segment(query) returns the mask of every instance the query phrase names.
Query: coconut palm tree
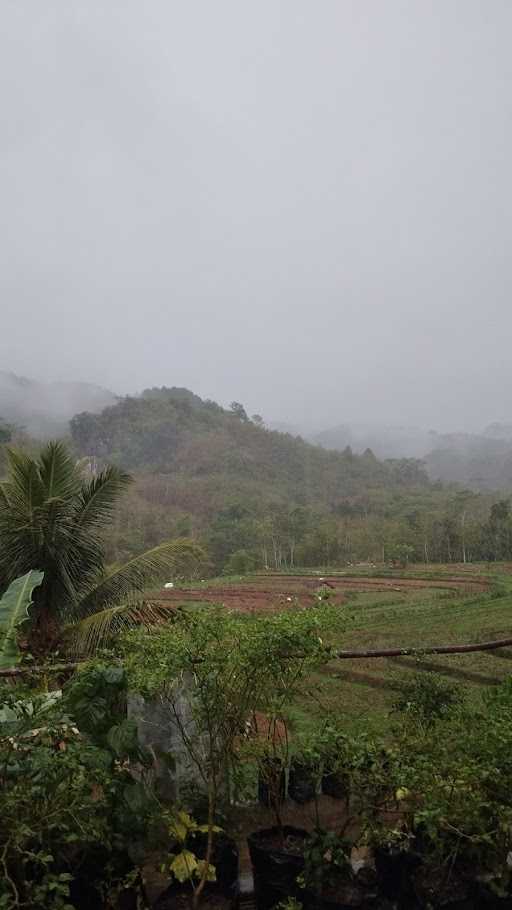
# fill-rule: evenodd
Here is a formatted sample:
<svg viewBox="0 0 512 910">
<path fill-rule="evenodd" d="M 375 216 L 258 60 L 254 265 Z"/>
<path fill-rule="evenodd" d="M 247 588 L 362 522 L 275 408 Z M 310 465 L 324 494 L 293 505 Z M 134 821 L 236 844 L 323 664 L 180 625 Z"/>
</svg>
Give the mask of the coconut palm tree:
<svg viewBox="0 0 512 910">
<path fill-rule="evenodd" d="M 64 627 L 73 630 L 75 640 L 82 649 L 90 649 L 112 631 L 129 621 L 154 618 L 157 608 L 142 602 L 142 593 L 147 585 L 170 572 L 187 572 L 205 556 L 200 548 L 190 540 L 182 539 L 166 543 L 132 559 L 120 568 L 106 572 L 103 532 L 111 517 L 119 497 L 132 481 L 130 476 L 116 467 L 109 466 L 95 476 L 87 476 L 84 462 L 75 462 L 62 442 L 48 442 L 36 459 L 13 449 L 8 450 L 8 477 L 0 486 L 0 591 L 32 569 L 44 572 L 43 582 L 34 591 L 28 647 L 35 653 L 47 652 L 61 636 Z"/>
</svg>

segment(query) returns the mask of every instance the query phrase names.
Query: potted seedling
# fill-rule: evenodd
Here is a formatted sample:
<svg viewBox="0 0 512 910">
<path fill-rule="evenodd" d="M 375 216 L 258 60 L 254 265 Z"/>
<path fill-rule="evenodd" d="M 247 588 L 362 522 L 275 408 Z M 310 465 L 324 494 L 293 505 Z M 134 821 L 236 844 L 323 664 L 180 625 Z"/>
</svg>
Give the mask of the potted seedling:
<svg viewBox="0 0 512 910">
<path fill-rule="evenodd" d="M 327 721 L 322 733 L 322 750 L 324 759 L 321 786 L 322 792 L 332 798 L 345 801 L 349 809 L 351 783 L 351 772 L 353 753 L 353 740 L 338 728 L 334 721 Z"/>
<path fill-rule="evenodd" d="M 287 897 L 299 898 L 300 890 L 297 879 L 304 866 L 304 847 L 308 834 L 306 830 L 283 824 L 282 809 L 284 800 L 283 771 L 289 760 L 289 740 L 286 722 L 279 718 L 271 718 L 268 723 L 267 736 L 254 738 L 247 746 L 246 758 L 256 763 L 259 770 L 260 790 L 263 786 L 268 799 L 267 804 L 274 816 L 274 824 L 249 834 L 248 843 L 253 871 L 255 896 L 259 910 L 268 910 Z"/>
<path fill-rule="evenodd" d="M 353 870 L 351 862 L 352 845 L 344 836 L 332 831 L 327 831 L 317 828 L 309 837 L 305 847 L 305 857 L 304 870 L 299 880 L 304 890 L 303 900 L 306 907 L 312 910 L 348 910 L 355 907 L 367 906 L 376 896 L 377 892 L 375 878 L 370 882 L 363 872 L 358 873 Z"/>
<path fill-rule="evenodd" d="M 411 875 L 419 860 L 415 849 L 414 816 L 416 801 L 412 791 L 404 783 L 400 759 L 401 755 L 381 743 L 362 740 L 359 744 L 359 758 L 356 764 L 355 781 L 359 799 L 358 809 L 363 826 L 362 840 L 372 849 L 381 893 L 387 898 L 394 901 L 410 899 L 411 890 Z"/>
<path fill-rule="evenodd" d="M 233 771 L 244 759 L 243 743 L 248 721 L 260 710 L 272 719 L 283 715 L 283 707 L 298 690 L 305 675 L 325 657 L 325 651 L 318 633 L 322 618 L 320 612 L 304 611 L 266 616 L 232 614 L 221 608 L 208 608 L 178 615 L 169 623 L 153 629 L 129 633 L 124 642 L 125 663 L 132 688 L 144 697 L 157 698 L 168 721 L 170 737 L 178 740 L 198 789 L 205 794 L 208 806 L 206 824 L 206 851 L 193 892 L 194 910 L 200 903 L 213 863 L 216 815 L 220 806 L 229 804 Z"/>
<path fill-rule="evenodd" d="M 301 805 L 311 801 L 315 801 L 316 825 L 319 826 L 318 807 L 318 797 L 321 785 L 325 762 L 325 729 L 324 725 L 312 729 L 310 733 L 303 736 L 293 743 L 292 754 L 289 772 L 288 795 L 292 800 Z"/>
</svg>

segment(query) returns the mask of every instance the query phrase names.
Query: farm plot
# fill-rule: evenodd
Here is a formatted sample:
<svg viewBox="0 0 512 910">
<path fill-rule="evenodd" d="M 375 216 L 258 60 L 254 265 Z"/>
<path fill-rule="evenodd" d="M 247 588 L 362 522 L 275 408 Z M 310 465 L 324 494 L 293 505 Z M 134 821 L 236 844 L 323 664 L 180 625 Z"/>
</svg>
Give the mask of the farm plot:
<svg viewBox="0 0 512 910">
<path fill-rule="evenodd" d="M 325 583 L 330 587 L 333 603 L 343 605 L 347 619 L 346 625 L 331 643 L 342 650 L 377 648 L 426 648 L 431 645 L 478 642 L 510 637 L 512 629 L 512 567 L 496 566 L 492 576 L 482 568 L 440 566 L 428 572 L 418 568 L 407 573 L 335 573 L 257 574 L 241 579 L 212 581 L 153 593 L 151 598 L 172 609 L 185 604 L 223 604 L 226 608 L 249 613 L 306 607 L 313 604 L 319 588 Z M 512 673 L 512 647 L 491 652 L 424 657 L 362 658 L 334 660 L 312 677 L 307 696 L 294 717 L 297 727 L 306 727 L 319 712 L 330 711 L 341 716 L 348 726 L 384 731 L 391 722 L 389 714 L 395 699 L 398 679 L 415 671 L 434 671 L 461 688 L 470 699 L 477 698 L 484 688 L 497 683 Z M 502 597 L 491 586 L 499 580 Z"/>
<path fill-rule="evenodd" d="M 460 576 L 427 577 L 342 575 L 332 574 L 321 576 L 317 574 L 263 574 L 249 576 L 244 580 L 222 583 L 191 585 L 151 593 L 152 599 L 171 608 L 188 603 L 224 604 L 226 608 L 249 613 L 312 605 L 320 587 L 325 586 L 330 589 L 334 602 L 341 604 L 354 594 L 371 592 L 376 593 L 408 594 L 418 590 L 437 589 L 468 594 L 486 591 L 489 586 L 488 580 L 480 576 Z"/>
</svg>

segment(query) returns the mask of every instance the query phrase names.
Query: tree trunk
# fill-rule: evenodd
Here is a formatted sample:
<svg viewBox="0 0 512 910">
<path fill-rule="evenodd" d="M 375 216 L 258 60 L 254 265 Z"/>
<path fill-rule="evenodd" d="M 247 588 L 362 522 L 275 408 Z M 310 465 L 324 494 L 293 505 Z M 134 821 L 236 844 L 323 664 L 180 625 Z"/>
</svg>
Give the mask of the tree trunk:
<svg viewBox="0 0 512 910">
<path fill-rule="evenodd" d="M 202 875 L 199 883 L 193 894 L 193 910 L 197 910 L 201 896 L 207 881 L 209 867 L 213 851 L 213 829 L 215 817 L 216 789 L 214 780 L 209 780 L 208 791 L 208 823 L 207 846 L 204 866 Z"/>
</svg>

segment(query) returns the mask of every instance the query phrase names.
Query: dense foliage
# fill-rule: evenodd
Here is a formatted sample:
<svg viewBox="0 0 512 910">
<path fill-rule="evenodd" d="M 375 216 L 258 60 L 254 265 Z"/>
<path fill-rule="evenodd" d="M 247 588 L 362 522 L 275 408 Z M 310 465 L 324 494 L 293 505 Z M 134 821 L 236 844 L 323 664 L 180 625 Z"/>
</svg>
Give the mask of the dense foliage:
<svg viewBox="0 0 512 910">
<path fill-rule="evenodd" d="M 123 703 L 126 697 L 126 681 L 122 668 L 97 663 L 77 674 L 62 691 L 41 695 L 4 691 L 0 700 L 0 835 L 1 852 L 0 906 L 6 910 L 86 907 L 100 904 L 106 908 L 117 906 L 117 894 L 137 878 L 128 848 L 136 835 L 144 833 L 144 817 L 138 808 L 134 812 L 134 780 L 130 772 L 130 762 L 145 762 L 145 757 L 138 746 L 135 729 L 123 717 Z"/>
<path fill-rule="evenodd" d="M 72 623 L 79 631 L 81 622 L 85 642 L 128 615 L 131 608 L 130 597 L 143 591 L 146 584 L 166 573 L 197 562 L 200 552 L 192 542 L 186 540 L 167 543 L 134 558 L 125 565 L 106 573 L 103 531 L 108 524 L 117 501 L 131 481 L 130 477 L 118 468 L 109 466 L 97 474 L 88 473 L 82 464 L 75 462 L 61 442 L 47 444 L 36 459 L 13 449 L 8 451 L 9 469 L 7 480 L 0 484 L 0 592 L 16 579 L 35 569 L 45 573 L 35 592 L 29 634 L 31 648 L 45 651 L 58 640 L 63 623 Z"/>
<path fill-rule="evenodd" d="M 170 536 L 192 535 L 201 540 L 208 549 L 214 570 L 238 573 L 265 566 L 278 569 L 296 566 L 341 565 L 357 561 L 442 562 L 512 558 L 512 523 L 506 502 L 490 513 L 500 497 L 430 484 L 420 462 L 412 459 L 378 461 L 370 451 L 356 456 L 348 448 L 343 452 L 327 451 L 290 435 L 264 429 L 260 418 L 249 419 L 238 402 L 228 411 L 183 389 L 150 389 L 139 398 L 127 398 L 98 415 L 83 413 L 72 420 L 73 441 L 79 453 L 102 463 L 105 458 L 136 471 L 137 484 L 120 505 L 109 541 L 109 556 L 116 561 Z"/>
</svg>

